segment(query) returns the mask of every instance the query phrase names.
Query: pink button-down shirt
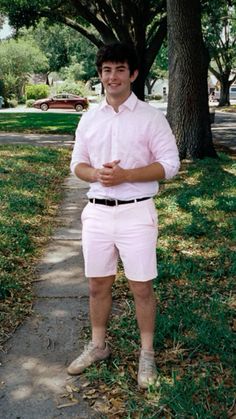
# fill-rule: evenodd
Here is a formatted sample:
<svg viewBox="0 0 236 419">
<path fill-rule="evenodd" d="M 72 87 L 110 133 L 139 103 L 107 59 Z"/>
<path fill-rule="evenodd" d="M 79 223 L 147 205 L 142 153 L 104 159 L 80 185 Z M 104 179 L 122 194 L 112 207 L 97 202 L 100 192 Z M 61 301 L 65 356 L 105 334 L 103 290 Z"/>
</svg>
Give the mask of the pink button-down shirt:
<svg viewBox="0 0 236 419">
<path fill-rule="evenodd" d="M 163 113 L 146 103 L 141 101 L 132 93 L 129 97 L 119 108 L 119 112 L 115 112 L 113 108 L 105 100 L 96 108 L 89 111 L 83 115 L 76 131 L 76 139 L 71 161 L 71 169 L 74 174 L 77 163 L 85 163 L 95 168 L 101 168 L 103 164 L 115 160 L 120 160 L 119 164 L 123 169 L 128 169 L 144 167 L 154 162 L 158 162 L 163 166 L 166 179 L 170 178 L 177 174 L 180 165 L 178 152 L 175 140 L 169 125 Z M 145 182 L 123 183 L 119 185 L 111 187 L 104 187 L 98 182 L 91 183 L 88 195 L 89 198 L 102 198 L 126 200 L 149 196 L 154 196 L 158 191 L 158 181 L 149 181 Z"/>
</svg>

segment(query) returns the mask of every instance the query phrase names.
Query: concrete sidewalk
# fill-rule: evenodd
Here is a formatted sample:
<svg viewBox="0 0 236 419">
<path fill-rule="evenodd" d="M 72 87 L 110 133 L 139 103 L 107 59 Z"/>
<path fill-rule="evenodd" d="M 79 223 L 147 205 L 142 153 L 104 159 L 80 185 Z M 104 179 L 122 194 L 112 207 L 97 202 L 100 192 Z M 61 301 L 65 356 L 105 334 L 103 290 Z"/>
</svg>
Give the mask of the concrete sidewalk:
<svg viewBox="0 0 236 419">
<path fill-rule="evenodd" d="M 11 144 L 18 145 L 29 145 L 55 147 L 65 146 L 70 148 L 73 147 L 74 141 L 74 136 L 65 134 L 61 135 L 57 134 L 58 135 L 52 134 L 54 135 L 46 134 L 30 134 L 11 132 L 0 132 L 0 144 L 11 145 Z"/>
<path fill-rule="evenodd" d="M 80 339 L 82 328 L 88 325 L 88 297 L 87 282 L 84 277 L 83 270 L 83 261 L 81 253 L 81 232 L 80 213 L 85 204 L 87 184 L 71 176 L 66 180 L 64 185 L 65 197 L 59 212 L 59 221 L 61 226 L 56 229 L 53 236 L 37 269 L 38 277 L 37 281 L 34 285 L 35 299 L 33 313 L 15 333 L 6 345 L 6 353 L 1 353 L 0 380 L 0 417 L 4 419 L 12 418 L 29 419 L 78 418 L 97 418 L 100 416 L 93 411 L 80 394 L 75 393 L 80 402 L 73 406 L 58 409 L 57 405 L 68 404 L 70 400 L 59 397 L 65 392 L 65 386 L 75 381 L 66 374 L 66 367 L 82 348 L 83 344 Z M 75 386 L 79 386 L 78 380 Z"/>
</svg>

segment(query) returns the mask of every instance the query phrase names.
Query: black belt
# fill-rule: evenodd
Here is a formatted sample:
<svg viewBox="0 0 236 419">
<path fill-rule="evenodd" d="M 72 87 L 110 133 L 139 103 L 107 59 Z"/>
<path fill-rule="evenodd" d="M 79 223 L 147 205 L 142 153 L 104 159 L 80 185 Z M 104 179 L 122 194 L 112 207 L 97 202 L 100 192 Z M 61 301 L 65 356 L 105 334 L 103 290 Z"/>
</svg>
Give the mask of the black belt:
<svg viewBox="0 0 236 419">
<path fill-rule="evenodd" d="M 114 200 L 104 199 L 90 198 L 89 201 L 90 202 L 95 204 L 99 204 L 109 206 L 114 206 L 126 204 L 138 202 L 143 201 L 151 198 L 149 197 L 142 197 L 144 198 L 139 198 L 127 201 L 121 200 Z"/>
</svg>

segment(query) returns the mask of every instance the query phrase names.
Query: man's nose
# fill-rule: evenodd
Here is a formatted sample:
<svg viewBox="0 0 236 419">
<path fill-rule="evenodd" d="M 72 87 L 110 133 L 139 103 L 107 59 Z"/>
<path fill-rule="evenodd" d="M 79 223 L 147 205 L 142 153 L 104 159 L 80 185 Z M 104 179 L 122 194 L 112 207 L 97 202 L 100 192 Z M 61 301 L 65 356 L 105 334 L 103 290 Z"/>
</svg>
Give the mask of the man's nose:
<svg viewBox="0 0 236 419">
<path fill-rule="evenodd" d="M 115 70 L 113 70 L 112 72 L 111 70 L 110 77 L 111 80 L 116 79 L 117 75 L 117 71 Z"/>
</svg>

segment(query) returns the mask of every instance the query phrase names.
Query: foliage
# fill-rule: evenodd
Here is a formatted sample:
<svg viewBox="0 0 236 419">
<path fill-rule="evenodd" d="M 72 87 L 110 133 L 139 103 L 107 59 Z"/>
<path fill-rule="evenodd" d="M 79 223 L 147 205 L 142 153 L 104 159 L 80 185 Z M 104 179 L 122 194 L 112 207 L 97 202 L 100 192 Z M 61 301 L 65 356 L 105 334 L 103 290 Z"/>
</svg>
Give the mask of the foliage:
<svg viewBox="0 0 236 419">
<path fill-rule="evenodd" d="M 72 113 L 63 114 L 59 113 L 44 113 L 40 112 L 34 113 L 14 113 L 0 114 L 0 130 L 4 131 L 41 133 L 48 133 L 69 134 L 73 135 L 78 124 L 80 117 L 77 113 L 72 114 Z"/>
<path fill-rule="evenodd" d="M 236 74 L 233 74 L 236 64 L 236 1 L 212 0 L 203 5 L 203 16 L 202 21 L 204 38 L 209 50 L 212 61 L 209 68 L 213 75 L 216 77 L 220 84 L 221 95 L 220 100 L 220 106 L 229 105 L 229 90 L 230 86 L 236 79 Z"/>
<path fill-rule="evenodd" d="M 26 107 L 28 108 L 32 108 L 35 101 L 34 99 L 30 99 L 26 101 Z"/>
<path fill-rule="evenodd" d="M 36 85 L 27 85 L 25 89 L 25 94 L 28 100 L 29 99 L 39 99 L 43 98 L 48 97 L 49 93 L 50 93 L 50 89 L 48 85 L 38 84 L 34 84 Z"/>
<path fill-rule="evenodd" d="M 66 68 L 71 66 L 76 63 L 81 64 L 83 69 L 83 78 L 88 79 L 92 77 L 96 74 L 95 61 L 96 47 L 89 41 L 79 33 L 69 27 L 62 24 L 47 24 L 46 20 L 42 19 L 36 26 L 35 28 L 23 29 L 19 30 L 19 36 L 23 39 L 27 39 L 31 38 L 37 44 L 47 57 L 49 65 L 49 71 L 52 72 L 58 71 L 62 68 Z M 76 81 L 79 78 L 75 78 Z"/>
<path fill-rule="evenodd" d="M 8 103 L 7 104 L 9 108 L 13 108 L 17 107 L 18 103 L 18 101 L 14 98 L 10 98 L 12 99 L 8 99 Z"/>
<path fill-rule="evenodd" d="M 147 77 L 145 82 L 148 89 L 149 94 L 151 94 L 151 91 L 155 83 L 158 79 L 162 79 L 168 76 L 168 51 L 167 44 L 168 43 L 164 42 L 158 53 L 152 66 Z"/>
<path fill-rule="evenodd" d="M 10 99 L 13 94 L 18 98 L 24 94 L 24 87 L 28 80 L 29 73 L 36 71 L 39 72 L 44 71 L 48 68 L 47 59 L 36 44 L 29 41 L 11 39 L 0 42 L 0 49 L 1 62 L 0 71 L 0 76 L 3 80 L 4 88 L 4 95 L 6 99 Z"/>
<path fill-rule="evenodd" d="M 64 82 L 60 84 L 57 88 L 57 93 L 61 93 L 66 92 L 82 96 L 86 96 L 90 93 L 84 82 L 80 81 L 81 82 L 74 82 L 70 80 L 65 80 Z"/>
<path fill-rule="evenodd" d="M 69 66 L 62 68 L 61 67 L 60 74 L 62 78 L 62 79 L 72 81 L 77 81 L 81 80 L 86 79 L 87 76 L 84 67 L 84 62 L 77 62 L 77 60 L 75 56 L 71 58 L 71 63 Z"/>
<path fill-rule="evenodd" d="M 91 384 L 85 388 L 84 398 L 98 411 L 106 417 L 127 418 L 228 418 L 234 411 L 234 394 L 236 374 L 236 345 L 235 334 L 236 326 L 234 318 L 235 302 L 232 295 L 235 285 L 236 266 L 234 257 L 236 228 L 235 219 L 236 202 L 235 197 L 235 185 L 236 167 L 235 160 L 221 153 L 218 160 L 209 159 L 192 163 L 184 163 L 178 177 L 170 181 L 165 181 L 155 202 L 159 216 L 159 241 L 157 252 L 159 275 L 154 284 L 158 310 L 157 314 L 155 339 L 156 361 L 159 374 L 159 385 L 144 391 L 137 390 L 137 373 L 140 338 L 135 318 L 133 299 L 129 289 L 121 266 L 118 280 L 113 289 L 114 309 L 109 327 L 108 337 L 112 350 L 111 360 L 89 368 L 84 375 Z M 87 329 L 85 339 L 89 338 Z"/>
<path fill-rule="evenodd" d="M 4 340 L 15 328 L 30 309 L 32 299 L 31 286 L 34 275 L 34 271 L 37 259 L 41 253 L 41 248 L 46 242 L 51 231 L 51 227 L 54 223 L 57 206 L 61 198 L 61 185 L 68 172 L 70 151 L 63 149 L 50 149 L 46 147 L 41 148 L 30 146 L 0 146 L 0 153 L 0 282 L 0 321 L 1 325 L 0 332 L 0 341 Z"/>
</svg>

